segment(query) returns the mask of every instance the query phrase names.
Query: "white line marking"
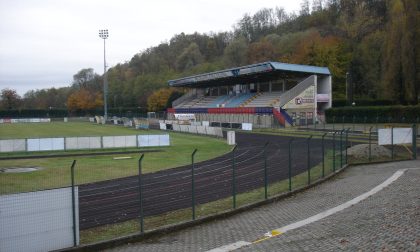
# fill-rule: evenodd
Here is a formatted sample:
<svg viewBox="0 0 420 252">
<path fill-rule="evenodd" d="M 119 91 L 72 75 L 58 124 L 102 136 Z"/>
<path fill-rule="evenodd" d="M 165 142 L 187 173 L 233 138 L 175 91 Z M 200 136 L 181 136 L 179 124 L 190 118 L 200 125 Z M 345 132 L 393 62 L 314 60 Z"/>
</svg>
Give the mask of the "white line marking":
<svg viewBox="0 0 420 252">
<path fill-rule="evenodd" d="M 286 232 L 306 225 L 322 219 L 345 209 L 360 202 L 361 201 L 373 195 L 382 190 L 398 179 L 401 176 L 409 169 L 420 169 L 418 168 L 409 168 L 405 169 L 401 169 L 397 171 L 390 177 L 382 183 L 367 192 L 362 194 L 355 198 L 340 205 L 317 214 L 308 218 L 288 225 L 271 231 L 277 233 L 282 234 Z M 232 251 L 248 245 L 253 244 L 245 241 L 238 241 L 238 242 L 230 244 L 217 248 L 207 251 L 210 252 L 223 252 Z M 255 241 L 258 242 L 269 238 L 266 238 Z"/>
<path fill-rule="evenodd" d="M 291 224 L 274 230 L 283 233 L 306 225 L 322 219 L 343 210 L 351 206 L 356 204 L 365 199 L 375 194 L 383 189 L 399 178 L 407 169 L 403 169 L 397 171 L 390 177 L 385 181 L 367 192 L 355 198 L 340 205 L 315 215 L 308 218 Z"/>
<path fill-rule="evenodd" d="M 248 245 L 252 244 L 252 243 L 244 241 L 240 241 L 230 244 L 207 251 L 208 252 L 226 252 L 235 250 Z"/>
</svg>

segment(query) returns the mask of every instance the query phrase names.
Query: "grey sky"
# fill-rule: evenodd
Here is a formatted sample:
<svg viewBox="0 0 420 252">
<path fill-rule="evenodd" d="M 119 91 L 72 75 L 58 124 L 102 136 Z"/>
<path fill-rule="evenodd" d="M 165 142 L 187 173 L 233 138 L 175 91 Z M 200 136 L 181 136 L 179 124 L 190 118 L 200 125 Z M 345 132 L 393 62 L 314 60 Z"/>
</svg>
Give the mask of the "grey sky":
<svg viewBox="0 0 420 252">
<path fill-rule="evenodd" d="M 186 0 L 182 1 L 166 0 L 141 1 L 127 0 L 0 0 L 0 89 L 7 88 L 16 89 L 20 95 L 31 89 L 67 86 L 71 83 L 73 74 L 83 68 L 91 67 L 99 74 L 103 74 L 103 42 L 98 36 L 98 29 L 108 29 L 110 34 L 107 44 L 107 60 L 109 66 L 129 61 L 133 55 L 149 47 L 158 45 L 160 42 L 168 40 L 174 35 L 182 32 L 189 33 L 198 32 L 203 33 L 225 31 L 231 30 L 233 25 L 246 13 L 253 13 L 262 8 L 284 7 L 287 12 L 299 11 L 301 0 L 267 0 L 263 1 L 249 0 Z"/>
</svg>

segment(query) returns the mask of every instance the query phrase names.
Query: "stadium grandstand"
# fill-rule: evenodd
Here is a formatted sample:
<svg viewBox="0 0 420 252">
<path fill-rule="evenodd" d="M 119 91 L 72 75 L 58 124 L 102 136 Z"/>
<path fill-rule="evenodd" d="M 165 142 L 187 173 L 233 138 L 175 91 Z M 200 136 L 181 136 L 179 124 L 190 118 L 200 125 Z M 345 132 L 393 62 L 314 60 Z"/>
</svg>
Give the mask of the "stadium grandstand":
<svg viewBox="0 0 420 252">
<path fill-rule="evenodd" d="M 172 103 L 172 107 L 167 110 L 169 119 L 174 119 L 176 114 L 194 114 L 197 121 L 208 121 L 212 123 L 251 123 L 256 127 L 265 127 L 299 125 L 311 124 L 324 121 L 324 111 L 332 105 L 332 87 L 331 74 L 328 68 L 322 67 L 274 62 L 265 62 L 229 69 L 196 75 L 168 81 L 169 86 L 176 87 L 188 88 L 188 92 Z"/>
</svg>

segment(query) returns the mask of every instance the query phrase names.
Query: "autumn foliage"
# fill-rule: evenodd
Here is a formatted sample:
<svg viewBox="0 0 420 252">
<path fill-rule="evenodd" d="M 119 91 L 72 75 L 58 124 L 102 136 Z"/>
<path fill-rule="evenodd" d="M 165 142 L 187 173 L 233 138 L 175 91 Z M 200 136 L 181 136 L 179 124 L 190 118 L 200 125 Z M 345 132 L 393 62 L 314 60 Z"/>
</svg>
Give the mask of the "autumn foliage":
<svg viewBox="0 0 420 252">
<path fill-rule="evenodd" d="M 165 109 L 168 103 L 168 101 L 172 94 L 172 93 L 176 91 L 172 88 L 163 88 L 156 91 L 151 95 L 149 96 L 147 101 L 148 107 L 148 111 L 161 111 Z"/>
<path fill-rule="evenodd" d="M 103 106 L 103 102 L 102 93 L 100 92 L 90 92 L 86 89 L 85 88 L 81 88 L 81 89 L 73 93 L 68 97 L 67 102 L 67 106 L 68 110 L 72 111 L 81 110 L 85 110 L 97 108 Z"/>
<path fill-rule="evenodd" d="M 385 99 L 397 104 L 418 104 L 420 100 L 420 7 L 419 0 L 302 0 L 299 13 L 288 13 L 282 8 L 256 10 L 254 14 L 245 14 L 233 27 L 232 31 L 204 33 L 178 34 L 156 46 L 141 50 L 128 61 L 109 68 L 107 75 L 109 86 L 109 108 L 139 107 L 157 111 L 170 105 L 174 92 L 168 89 L 168 80 L 261 62 L 272 61 L 328 67 L 332 74 L 333 99 L 344 99 L 347 91 L 356 99 L 368 99 L 372 100 Z M 40 108 L 63 107 L 66 99 L 68 108 L 72 110 L 80 110 L 102 106 L 102 97 L 103 79 L 90 68 L 81 70 L 73 76 L 74 82 L 66 89 L 44 91 L 31 91 L 24 95 L 23 106 Z M 17 107 L 12 104 L 4 107 Z"/>
</svg>

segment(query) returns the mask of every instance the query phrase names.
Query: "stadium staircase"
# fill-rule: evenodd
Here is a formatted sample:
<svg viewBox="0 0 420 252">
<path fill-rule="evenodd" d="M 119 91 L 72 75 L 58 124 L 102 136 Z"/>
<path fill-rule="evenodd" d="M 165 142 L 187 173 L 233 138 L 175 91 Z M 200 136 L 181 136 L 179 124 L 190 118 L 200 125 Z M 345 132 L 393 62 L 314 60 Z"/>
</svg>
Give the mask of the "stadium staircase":
<svg viewBox="0 0 420 252">
<path fill-rule="evenodd" d="M 279 100 L 278 107 L 282 107 L 291 100 L 293 99 L 304 91 L 316 82 L 315 81 L 316 76 L 314 75 L 312 75 L 299 83 L 294 87 L 281 95 L 279 98 Z"/>
<path fill-rule="evenodd" d="M 285 127 L 293 125 L 293 120 L 288 114 L 285 110 L 281 109 L 273 108 L 273 114 L 274 118 L 278 121 L 281 126 Z"/>
</svg>

